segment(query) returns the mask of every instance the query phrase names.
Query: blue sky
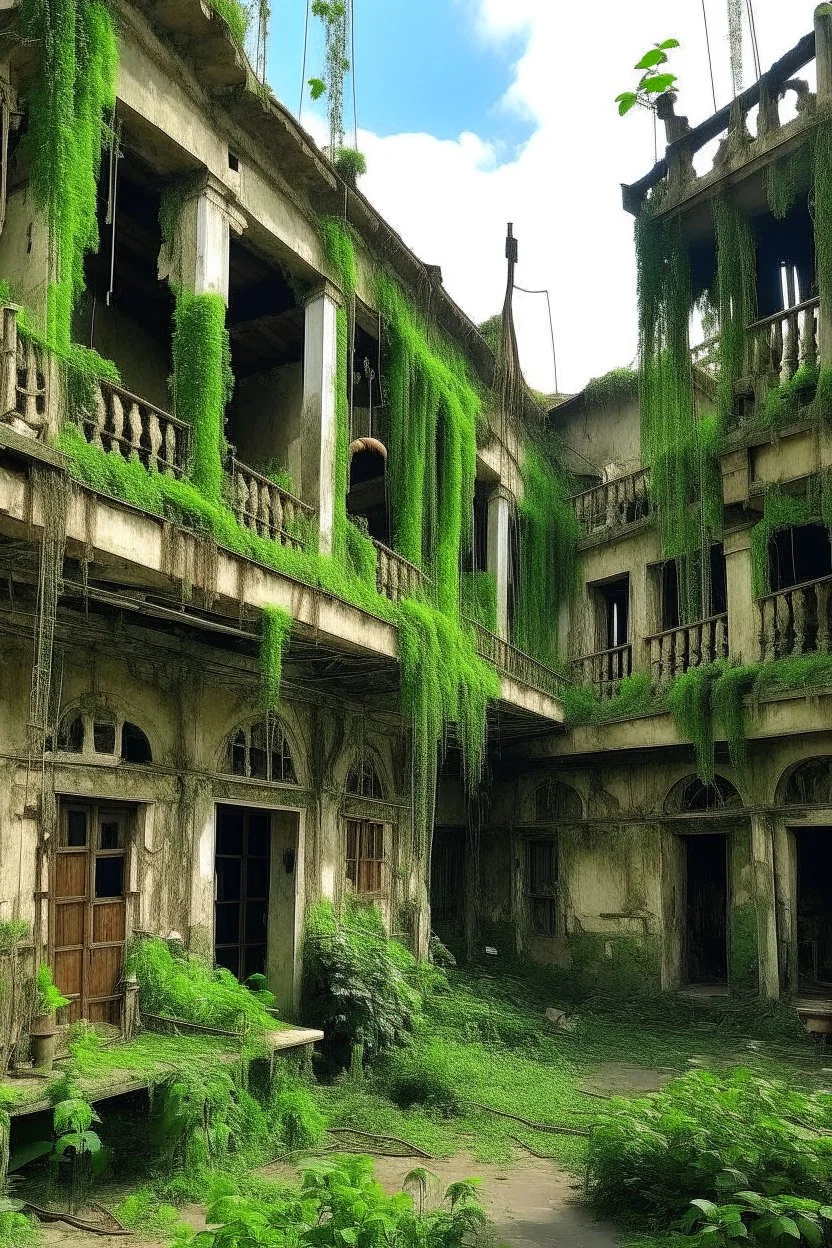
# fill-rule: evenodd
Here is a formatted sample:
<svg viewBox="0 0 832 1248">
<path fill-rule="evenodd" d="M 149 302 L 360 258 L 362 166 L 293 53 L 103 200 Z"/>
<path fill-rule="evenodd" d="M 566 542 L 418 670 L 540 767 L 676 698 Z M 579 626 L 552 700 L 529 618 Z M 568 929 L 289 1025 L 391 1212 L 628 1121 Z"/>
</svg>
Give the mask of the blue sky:
<svg viewBox="0 0 832 1248">
<path fill-rule="evenodd" d="M 440 139 L 456 139 L 461 131 L 472 130 L 496 146 L 503 157 L 511 156 L 532 131 L 532 121 L 498 105 L 513 80 L 513 67 L 523 49 L 524 40 L 517 34 L 500 41 L 485 40 L 475 33 L 470 6 L 451 0 L 419 0 L 418 4 L 387 0 L 355 0 L 358 124 L 382 137 L 405 132 L 426 132 Z M 296 113 L 299 104 L 306 0 L 273 0 L 269 50 L 269 80 L 280 99 Z M 322 73 L 322 41 L 319 20 L 311 16 L 306 78 Z M 349 131 L 352 125 L 351 84 L 347 84 L 345 113 Z M 304 102 L 304 113 L 309 106 L 308 90 Z"/>
</svg>

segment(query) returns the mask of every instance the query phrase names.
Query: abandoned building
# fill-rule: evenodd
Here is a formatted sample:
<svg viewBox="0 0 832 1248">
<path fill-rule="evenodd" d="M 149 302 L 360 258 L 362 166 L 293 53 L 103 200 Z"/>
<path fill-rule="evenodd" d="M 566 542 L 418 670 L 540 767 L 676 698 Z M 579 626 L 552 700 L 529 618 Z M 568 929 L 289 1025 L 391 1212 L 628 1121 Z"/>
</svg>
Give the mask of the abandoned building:
<svg viewBox="0 0 832 1248">
<path fill-rule="evenodd" d="M 437 268 L 421 262 L 259 81 L 223 19 L 201 0 L 113 0 L 113 21 L 75 62 L 76 149 L 67 156 L 49 64 L 12 2 L 0 6 L 0 278 L 3 282 L 0 446 L 0 920 L 25 920 L 29 934 L 14 955 L 50 965 L 73 1018 L 121 1025 L 124 945 L 137 933 L 175 933 L 242 979 L 264 972 L 286 1018 L 297 1015 L 304 920 L 311 901 L 356 896 L 378 903 L 388 927 L 425 954 L 432 929 L 459 950 L 531 955 L 599 987 L 832 998 L 832 746 L 824 671 L 830 688 L 832 321 L 832 18 L 822 5 L 812 32 L 727 110 L 693 130 L 663 98 L 668 154 L 624 199 L 640 223 L 642 382 L 590 389 L 543 414 L 519 378 L 511 306 L 514 242 L 497 356 L 447 293 Z M 689 315 L 711 291 L 721 327 L 690 353 Z M 695 166 L 715 138 L 722 141 L 710 169 Z M 794 75 L 816 65 L 817 91 Z"/>
</svg>

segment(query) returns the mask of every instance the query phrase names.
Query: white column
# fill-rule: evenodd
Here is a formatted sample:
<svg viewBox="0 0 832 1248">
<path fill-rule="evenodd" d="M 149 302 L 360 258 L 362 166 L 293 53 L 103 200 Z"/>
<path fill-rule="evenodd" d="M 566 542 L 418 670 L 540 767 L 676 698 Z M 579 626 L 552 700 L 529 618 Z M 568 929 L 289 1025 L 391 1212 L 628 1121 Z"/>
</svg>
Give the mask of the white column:
<svg viewBox="0 0 832 1248">
<path fill-rule="evenodd" d="M 241 234 L 247 225 L 245 219 L 229 200 L 227 190 L 209 175 L 204 184 L 192 193 L 183 203 L 181 215 L 169 252 L 160 254 L 159 276 L 170 280 L 173 285 L 197 294 L 212 293 L 220 295 L 227 305 L 229 298 L 230 234 Z"/>
<path fill-rule="evenodd" d="M 725 534 L 724 547 L 726 566 L 729 654 L 733 661 L 749 663 L 760 658 L 760 623 L 759 610 L 752 590 L 751 547 L 751 531 L 749 527 Z"/>
<path fill-rule="evenodd" d="M 509 631 L 508 610 L 508 590 L 510 570 L 510 553 L 509 530 L 512 502 L 511 496 L 503 486 L 497 486 L 489 497 L 487 516 L 487 569 L 495 576 L 497 596 L 497 634 L 507 640 Z"/>
<path fill-rule="evenodd" d="M 322 554 L 331 554 L 333 541 L 334 483 L 336 437 L 337 313 L 342 298 L 336 288 L 325 282 L 308 297 L 305 308 L 303 395 L 302 497 L 317 509 L 319 531 L 319 549 Z"/>
</svg>

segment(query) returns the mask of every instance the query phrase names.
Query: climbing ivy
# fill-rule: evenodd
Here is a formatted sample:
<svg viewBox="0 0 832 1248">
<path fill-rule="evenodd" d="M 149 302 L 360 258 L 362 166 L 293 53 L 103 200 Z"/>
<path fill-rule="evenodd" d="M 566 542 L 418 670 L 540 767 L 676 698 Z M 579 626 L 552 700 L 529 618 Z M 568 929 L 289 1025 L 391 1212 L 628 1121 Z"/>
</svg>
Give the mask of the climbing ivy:
<svg viewBox="0 0 832 1248">
<path fill-rule="evenodd" d="M 269 710 L 276 711 L 279 704 L 283 658 L 288 646 L 292 623 L 292 618 L 288 611 L 275 606 L 264 606 L 263 613 L 260 658 L 261 682 L 262 697 L 265 707 Z"/>
<path fill-rule="evenodd" d="M 36 201 L 45 214 L 50 232 L 50 283 L 48 287 L 45 338 L 57 351 L 69 351 L 73 307 L 84 286 L 84 254 L 98 249 L 97 182 L 105 133 L 105 115 L 114 109 L 118 53 L 113 19 L 105 0 L 21 0 L 20 29 L 24 39 L 37 44 L 36 71 L 27 98 L 29 117 L 27 143 L 31 156 L 30 184 Z"/>
<path fill-rule="evenodd" d="M 460 597 L 462 614 L 467 618 L 476 622 L 493 632 L 497 632 L 497 585 L 495 576 L 491 571 L 464 572 L 461 577 Z"/>
<path fill-rule="evenodd" d="M 720 361 L 717 400 L 721 416 L 727 420 L 733 415 L 735 383 L 744 375 L 746 361 L 747 326 L 756 319 L 756 246 L 751 228 L 745 216 L 726 193 L 721 193 L 712 200 L 712 212 L 716 237 L 717 273 L 717 296 L 719 315 L 720 339 L 719 353 Z"/>
<path fill-rule="evenodd" d="M 233 390 L 228 331 L 226 327 L 226 306 L 221 295 L 210 292 L 195 294 L 179 291 L 176 298 L 172 349 L 174 410 L 177 417 L 187 422 L 191 429 L 191 478 L 195 486 L 208 500 L 219 501 L 222 489 L 223 463 L 227 448 L 224 433 L 225 409 Z"/>
<path fill-rule="evenodd" d="M 557 659 L 559 609 L 571 599 L 576 588 L 577 570 L 577 542 L 582 533 L 571 501 L 569 480 L 559 466 L 556 450 L 552 444 L 539 439 L 527 442 L 522 465 L 523 495 L 518 504 L 519 538 L 519 572 L 515 624 L 515 638 L 517 646 L 542 661 L 552 664 Z"/>
<path fill-rule="evenodd" d="M 814 154 L 814 176 L 812 204 L 816 258 L 817 292 L 820 297 L 822 307 L 832 307 L 832 123 L 827 122 L 818 129 L 815 139 Z M 832 364 L 827 360 L 821 368 L 817 388 L 815 405 L 818 418 L 827 426 L 832 420 Z"/>
</svg>

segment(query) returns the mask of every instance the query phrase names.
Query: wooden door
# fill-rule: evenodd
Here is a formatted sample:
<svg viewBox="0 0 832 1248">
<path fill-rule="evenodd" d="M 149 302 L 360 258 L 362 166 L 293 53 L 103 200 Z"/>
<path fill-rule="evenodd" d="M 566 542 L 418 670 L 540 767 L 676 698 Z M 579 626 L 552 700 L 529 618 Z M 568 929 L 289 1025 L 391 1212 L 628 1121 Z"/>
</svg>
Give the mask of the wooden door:
<svg viewBox="0 0 832 1248">
<path fill-rule="evenodd" d="M 271 856 L 271 811 L 221 805 L 217 809 L 215 876 L 215 959 L 218 965 L 226 967 L 241 981 L 256 973 L 265 975 L 267 960 L 267 933 Z"/>
<path fill-rule="evenodd" d="M 97 802 L 67 802 L 62 804 L 59 841 L 54 857 L 50 917 L 55 985 L 71 1002 L 62 1021 L 81 1019 L 120 1026 L 122 994 L 120 990 L 126 932 L 126 850 L 130 809 Z"/>
</svg>

